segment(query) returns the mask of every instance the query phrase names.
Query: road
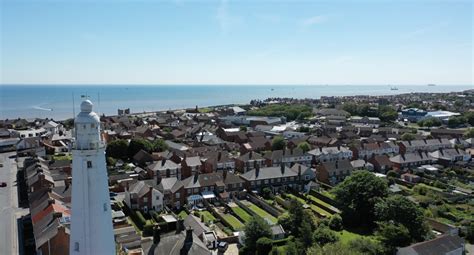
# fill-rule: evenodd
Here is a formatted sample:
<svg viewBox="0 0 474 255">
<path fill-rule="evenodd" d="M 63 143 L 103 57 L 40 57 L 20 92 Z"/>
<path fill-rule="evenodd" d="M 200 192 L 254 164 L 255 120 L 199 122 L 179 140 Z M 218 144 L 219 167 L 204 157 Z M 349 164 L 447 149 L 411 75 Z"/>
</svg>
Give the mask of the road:
<svg viewBox="0 0 474 255">
<path fill-rule="evenodd" d="M 24 215 L 28 214 L 28 209 L 19 208 L 18 201 L 18 193 L 16 181 L 17 165 L 14 159 L 10 159 L 9 157 L 16 154 L 13 152 L 0 154 L 0 164 L 4 164 L 0 169 L 0 182 L 6 182 L 8 187 L 0 187 L 0 225 L 3 226 L 2 231 L 0 231 L 0 240 L 1 254 L 19 254 L 18 229 L 17 219 Z"/>
</svg>

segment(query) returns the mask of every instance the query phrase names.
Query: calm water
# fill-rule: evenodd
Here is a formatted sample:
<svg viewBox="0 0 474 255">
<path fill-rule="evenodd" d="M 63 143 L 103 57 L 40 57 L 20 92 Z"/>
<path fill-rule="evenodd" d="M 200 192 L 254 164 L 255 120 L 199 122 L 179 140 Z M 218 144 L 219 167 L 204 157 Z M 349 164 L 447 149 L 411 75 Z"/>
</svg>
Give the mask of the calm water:
<svg viewBox="0 0 474 255">
<path fill-rule="evenodd" d="M 87 94 L 95 104 L 95 111 L 107 114 L 116 114 L 118 108 L 130 108 L 132 112 L 152 111 L 194 107 L 197 105 L 201 107 L 213 105 L 248 103 L 252 99 L 264 99 L 271 97 L 318 98 L 322 96 L 362 95 L 383 95 L 416 92 L 443 92 L 460 91 L 473 88 L 473 86 L 443 86 L 439 85 L 431 87 L 425 85 L 407 86 L 399 86 L 397 91 L 390 90 L 390 86 L 382 85 L 361 86 L 357 85 L 323 85 L 301 86 L 294 85 L 282 86 L 173 86 L 113 85 L 81 86 L 77 85 L 71 86 L 33 85 L 0 85 L 0 119 L 15 118 L 49 117 L 59 120 L 73 117 L 73 94 L 75 99 L 76 113 L 81 99 L 81 95 Z M 98 99 L 100 93 L 100 106 L 98 110 Z"/>
</svg>

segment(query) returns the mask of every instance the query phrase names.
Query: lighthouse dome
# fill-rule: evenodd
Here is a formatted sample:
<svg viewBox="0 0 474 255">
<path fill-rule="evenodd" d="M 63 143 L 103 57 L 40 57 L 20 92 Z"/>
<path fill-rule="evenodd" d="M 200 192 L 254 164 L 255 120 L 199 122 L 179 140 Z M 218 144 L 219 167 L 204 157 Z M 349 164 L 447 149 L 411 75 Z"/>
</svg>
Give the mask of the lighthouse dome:
<svg viewBox="0 0 474 255">
<path fill-rule="evenodd" d="M 81 112 L 91 112 L 92 110 L 93 105 L 91 101 L 89 100 L 84 100 L 81 104 Z"/>
<path fill-rule="evenodd" d="M 85 100 L 81 103 L 80 107 L 81 111 L 76 117 L 74 122 L 84 124 L 90 123 L 90 124 L 94 123 L 98 124 L 100 121 L 99 117 L 96 113 L 92 111 L 93 105 L 93 103 L 89 100 Z"/>
</svg>

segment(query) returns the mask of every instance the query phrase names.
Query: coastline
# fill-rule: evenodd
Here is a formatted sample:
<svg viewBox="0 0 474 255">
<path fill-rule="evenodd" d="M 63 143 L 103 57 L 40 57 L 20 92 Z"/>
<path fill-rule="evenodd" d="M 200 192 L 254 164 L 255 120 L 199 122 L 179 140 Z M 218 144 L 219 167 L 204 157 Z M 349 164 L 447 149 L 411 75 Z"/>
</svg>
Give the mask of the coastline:
<svg viewBox="0 0 474 255">
<path fill-rule="evenodd" d="M 414 86 L 400 85 L 398 90 L 390 90 L 390 85 L 293 85 L 289 86 L 281 85 L 232 85 L 226 86 L 204 85 L 184 85 L 180 86 L 168 85 L 106 85 L 102 86 L 80 85 L 71 86 L 61 85 L 6 85 L 0 85 L 0 119 L 29 118 L 51 118 L 57 120 L 72 118 L 74 111 L 72 99 L 78 103 L 81 99 L 80 95 L 87 95 L 96 102 L 99 112 L 108 115 L 117 115 L 117 109 L 130 109 L 133 113 L 154 112 L 198 107 L 213 107 L 221 105 L 236 105 L 247 104 L 252 100 L 263 100 L 269 98 L 283 97 L 301 99 L 307 98 L 318 99 L 322 97 L 359 96 L 388 96 L 418 93 L 438 93 L 461 92 L 474 86 L 444 86 L 438 85 L 433 87 L 425 85 Z"/>
</svg>

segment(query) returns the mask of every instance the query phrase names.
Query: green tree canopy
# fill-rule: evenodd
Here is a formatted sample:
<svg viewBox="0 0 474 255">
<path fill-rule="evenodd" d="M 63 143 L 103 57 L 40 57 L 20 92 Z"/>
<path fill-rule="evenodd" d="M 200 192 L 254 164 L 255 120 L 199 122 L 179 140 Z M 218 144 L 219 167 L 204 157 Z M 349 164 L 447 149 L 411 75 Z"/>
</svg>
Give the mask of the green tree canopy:
<svg viewBox="0 0 474 255">
<path fill-rule="evenodd" d="M 422 127 L 437 127 L 442 125 L 442 123 L 439 119 L 434 117 L 430 117 L 423 120 L 418 121 L 418 123 L 417 124 Z"/>
<path fill-rule="evenodd" d="M 342 211 L 342 215 L 345 222 L 356 224 L 373 226 L 375 217 L 374 208 L 379 199 L 387 197 L 388 193 L 387 183 L 382 179 L 367 171 L 363 170 L 364 171 L 356 171 L 333 189 L 333 193 L 335 194 L 335 199 Z"/>
<path fill-rule="evenodd" d="M 322 247 L 318 245 L 313 246 L 307 250 L 306 254 L 309 255 L 361 255 L 365 254 L 355 250 L 351 249 L 348 245 L 346 245 L 341 242 L 336 242 L 338 243 L 331 243 L 326 245 Z"/>
<path fill-rule="evenodd" d="M 411 239 L 410 234 L 408 229 L 402 225 L 388 222 L 381 222 L 378 227 L 377 235 L 380 240 L 389 251 L 389 253 L 395 251 L 396 247 L 403 247 L 408 245 L 411 243 Z"/>
<path fill-rule="evenodd" d="M 272 239 L 271 239 L 267 237 L 262 237 L 258 239 L 256 243 L 257 250 L 257 254 L 260 255 L 265 255 L 269 254 L 272 249 L 272 245 L 273 243 Z"/>
<path fill-rule="evenodd" d="M 302 151 L 303 149 L 303 152 L 308 152 L 311 148 L 308 142 L 304 141 L 306 142 L 302 142 L 298 144 L 298 149 L 299 147 Z"/>
<path fill-rule="evenodd" d="M 411 133 L 404 133 L 401 137 L 402 140 L 405 141 L 411 141 L 415 139 L 415 135 Z"/>
<path fill-rule="evenodd" d="M 244 243 L 245 245 L 245 249 L 250 252 L 255 252 L 255 251 L 257 247 L 257 241 L 259 238 L 266 237 L 270 238 L 271 236 L 271 232 L 270 227 L 262 218 L 258 217 L 252 217 L 250 221 L 247 222 L 244 229 L 245 235 Z"/>
<path fill-rule="evenodd" d="M 145 139 L 141 138 L 136 138 L 131 140 L 128 146 L 128 154 L 129 158 L 133 158 L 134 155 L 141 150 L 147 151 L 148 152 L 152 152 L 153 150 L 153 144 L 149 141 Z"/>
<path fill-rule="evenodd" d="M 380 243 L 369 238 L 363 237 L 359 237 L 349 241 L 348 245 L 351 250 L 354 250 L 367 255 L 376 255 L 383 254 L 384 252 L 384 248 Z"/>
<path fill-rule="evenodd" d="M 464 133 L 465 137 L 470 138 L 474 138 L 474 128 L 469 128 L 465 133 L 465 135 Z"/>
<path fill-rule="evenodd" d="M 283 150 L 286 146 L 286 142 L 282 136 L 275 136 L 272 141 L 272 150 Z"/>
<path fill-rule="evenodd" d="M 153 151 L 157 151 L 160 152 L 164 151 L 168 149 L 168 145 L 165 142 L 165 140 L 159 138 L 154 140 L 152 145 L 153 149 Z"/>
<path fill-rule="evenodd" d="M 410 234 L 411 238 L 417 241 L 423 241 L 429 230 L 424 218 L 423 210 L 417 205 L 405 197 L 400 195 L 393 195 L 379 202 L 375 206 L 375 212 L 377 220 L 380 221 L 393 222 L 402 225 L 408 229 Z"/>
<path fill-rule="evenodd" d="M 323 226 L 318 226 L 318 228 L 314 231 L 313 236 L 313 241 L 318 244 L 318 245 L 323 246 L 329 243 L 334 243 L 338 241 L 340 239 L 339 238 L 334 231 L 333 231 L 327 227 Z"/>
<path fill-rule="evenodd" d="M 335 214 L 333 215 L 332 215 L 329 222 L 329 226 L 332 230 L 337 231 L 339 231 L 343 229 L 343 222 L 341 216 L 339 214 Z"/>
<path fill-rule="evenodd" d="M 121 139 L 117 139 L 108 143 L 106 149 L 106 153 L 107 157 L 110 157 L 118 159 L 126 160 L 128 157 L 127 151 L 128 147 L 128 142 L 125 140 Z"/>
</svg>

